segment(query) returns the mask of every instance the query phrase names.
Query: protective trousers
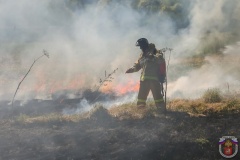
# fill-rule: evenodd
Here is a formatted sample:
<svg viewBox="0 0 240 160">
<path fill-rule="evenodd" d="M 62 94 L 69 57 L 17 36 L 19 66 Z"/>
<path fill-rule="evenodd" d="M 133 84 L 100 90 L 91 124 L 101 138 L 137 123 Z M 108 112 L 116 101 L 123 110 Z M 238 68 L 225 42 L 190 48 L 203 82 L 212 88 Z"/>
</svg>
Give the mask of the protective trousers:
<svg viewBox="0 0 240 160">
<path fill-rule="evenodd" d="M 143 80 L 145 81 L 140 81 L 140 86 L 139 90 L 138 97 L 137 105 L 140 106 L 145 106 L 146 104 L 147 97 L 151 89 L 151 93 L 152 92 L 156 107 L 160 109 L 163 112 L 165 112 L 166 109 L 164 103 L 163 96 L 161 92 L 162 88 L 160 83 L 156 80 Z"/>
</svg>

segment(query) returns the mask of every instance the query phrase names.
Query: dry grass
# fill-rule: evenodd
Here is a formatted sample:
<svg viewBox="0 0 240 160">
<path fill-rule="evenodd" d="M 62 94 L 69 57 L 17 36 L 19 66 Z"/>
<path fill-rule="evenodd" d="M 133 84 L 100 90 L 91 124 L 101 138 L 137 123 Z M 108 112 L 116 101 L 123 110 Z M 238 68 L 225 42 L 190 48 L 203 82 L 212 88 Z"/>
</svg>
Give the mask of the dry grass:
<svg viewBox="0 0 240 160">
<path fill-rule="evenodd" d="M 120 119 L 141 119 L 145 117 L 158 116 L 157 109 L 153 104 L 153 102 L 150 102 L 146 107 L 142 108 L 137 107 L 137 105 L 132 103 L 125 104 L 115 107 L 109 109 L 109 113 L 114 117 L 116 117 Z"/>
<path fill-rule="evenodd" d="M 219 89 L 217 88 L 210 88 L 212 89 L 207 89 L 209 90 L 205 91 L 202 97 L 204 100 L 204 102 L 209 103 L 216 103 L 221 102 L 223 98 Z"/>
<path fill-rule="evenodd" d="M 101 106 L 95 106 L 95 108 L 94 108 L 88 112 L 79 114 L 73 114 L 69 115 L 58 113 L 54 113 L 32 117 L 29 116 L 24 114 L 19 114 L 21 115 L 15 118 L 15 123 L 27 124 L 31 124 L 33 123 L 37 124 L 42 123 L 51 123 L 49 124 L 56 123 L 62 123 L 75 122 L 79 122 L 82 120 L 91 119 L 96 120 L 101 119 L 105 119 L 112 116 L 108 113 L 108 110 Z"/>
<path fill-rule="evenodd" d="M 87 119 L 103 119 L 111 117 L 111 118 L 115 117 L 121 120 L 126 119 L 140 119 L 150 117 L 155 117 L 159 116 L 158 110 L 154 105 L 154 101 L 148 101 L 148 105 L 144 108 L 140 108 L 136 106 L 136 103 L 128 103 L 113 107 L 107 110 L 101 106 L 97 106 L 93 109 L 87 113 L 81 114 L 66 115 L 58 113 L 54 113 L 46 115 L 42 115 L 33 117 L 23 114 L 15 118 L 15 122 L 23 124 L 40 123 L 57 123 L 78 122 Z M 240 113 L 240 98 L 233 96 L 229 96 L 225 98 L 222 98 L 221 102 L 210 103 L 206 103 L 204 98 L 196 99 L 192 100 L 186 99 L 176 99 L 168 101 L 167 106 L 167 110 L 170 111 L 181 112 L 185 112 L 192 116 L 205 116 L 213 114 L 226 113 Z"/>
<path fill-rule="evenodd" d="M 90 111 L 86 113 L 82 114 L 78 114 L 66 115 L 54 113 L 52 114 L 44 115 L 33 117 L 23 114 L 15 118 L 15 122 L 18 123 L 24 124 L 41 123 L 54 123 L 58 122 L 62 123 L 73 122 L 78 122 L 85 119 L 101 119 L 109 117 L 114 117 L 120 119 L 120 120 L 125 119 L 140 119 L 145 118 L 151 116 L 158 116 L 157 110 L 156 107 L 150 104 L 150 105 L 144 108 L 139 108 L 134 104 L 130 103 L 128 104 L 124 104 L 119 106 L 113 107 L 108 110 L 104 108 L 101 106 L 97 106 Z"/>
<path fill-rule="evenodd" d="M 39 123 L 46 123 L 63 122 L 78 122 L 83 119 L 86 119 L 88 116 L 88 114 L 77 114 L 69 115 L 57 114 L 53 113 L 51 114 L 43 115 L 35 117 L 31 117 L 24 114 L 22 114 L 16 118 L 15 122 L 18 123 L 24 124 Z"/>
<path fill-rule="evenodd" d="M 216 102 L 206 103 L 204 99 L 202 97 L 201 99 L 191 100 L 183 99 L 179 99 L 171 100 L 168 104 L 168 109 L 174 111 L 187 112 L 191 114 L 203 114 L 205 115 L 215 113 L 230 113 L 228 112 L 236 113 L 236 112 L 238 113 L 240 109 L 240 99 L 232 98 L 224 98 L 220 101 L 222 102 Z"/>
</svg>

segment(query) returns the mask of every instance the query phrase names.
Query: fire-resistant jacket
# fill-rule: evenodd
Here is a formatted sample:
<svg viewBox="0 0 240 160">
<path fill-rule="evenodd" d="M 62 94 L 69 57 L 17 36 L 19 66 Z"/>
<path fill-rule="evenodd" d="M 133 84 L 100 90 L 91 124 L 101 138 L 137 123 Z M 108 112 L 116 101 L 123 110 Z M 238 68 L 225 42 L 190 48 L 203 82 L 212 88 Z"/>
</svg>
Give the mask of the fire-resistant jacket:
<svg viewBox="0 0 240 160">
<path fill-rule="evenodd" d="M 140 58 L 136 61 L 131 69 L 131 72 L 136 72 L 142 69 L 140 80 L 143 81 L 148 79 L 151 80 L 159 80 L 159 69 L 160 63 L 165 62 L 163 55 L 160 51 L 156 49 L 154 44 L 150 43 L 148 48 L 146 51 L 146 53 L 141 53 Z"/>
</svg>

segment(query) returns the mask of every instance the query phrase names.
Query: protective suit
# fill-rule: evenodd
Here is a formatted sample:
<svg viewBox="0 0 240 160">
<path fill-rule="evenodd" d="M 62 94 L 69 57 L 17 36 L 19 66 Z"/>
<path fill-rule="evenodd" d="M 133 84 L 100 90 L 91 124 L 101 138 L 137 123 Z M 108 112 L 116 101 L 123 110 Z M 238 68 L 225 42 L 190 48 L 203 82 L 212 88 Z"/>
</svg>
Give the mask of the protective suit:
<svg viewBox="0 0 240 160">
<path fill-rule="evenodd" d="M 130 69 L 127 70 L 126 73 L 131 73 L 136 72 L 142 69 L 141 75 L 140 78 L 140 86 L 139 90 L 138 97 L 137 105 L 143 107 L 146 105 L 147 96 L 148 96 L 150 89 L 153 95 L 156 107 L 162 112 L 165 113 L 166 111 L 162 93 L 162 86 L 160 82 L 159 75 L 159 67 L 161 63 L 165 63 L 165 61 L 161 52 L 156 49 L 154 44 L 150 43 L 142 53 L 139 58 Z"/>
</svg>

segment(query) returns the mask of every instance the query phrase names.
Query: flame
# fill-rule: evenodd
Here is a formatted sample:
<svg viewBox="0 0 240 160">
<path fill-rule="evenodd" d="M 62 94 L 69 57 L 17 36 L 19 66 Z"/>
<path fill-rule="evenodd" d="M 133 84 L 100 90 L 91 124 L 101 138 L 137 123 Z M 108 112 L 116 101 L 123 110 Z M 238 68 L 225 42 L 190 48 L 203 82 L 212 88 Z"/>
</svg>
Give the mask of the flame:
<svg viewBox="0 0 240 160">
<path fill-rule="evenodd" d="M 34 92 L 34 94 L 39 95 L 43 95 L 48 94 L 46 95 L 51 95 L 60 91 L 65 91 L 63 90 L 72 91 L 78 91 L 81 89 L 86 88 L 86 81 L 87 77 L 85 75 L 81 74 L 75 76 L 70 78 L 70 79 L 66 78 L 60 79 L 51 79 L 51 75 L 50 78 L 44 71 L 40 71 L 33 75 L 34 82 L 30 80 L 30 83 L 26 83 L 22 85 L 21 89 L 26 93 L 27 92 L 31 93 Z M 110 94 L 113 93 L 120 96 L 132 92 L 138 92 L 140 83 L 135 80 L 131 79 L 129 79 L 120 83 L 116 82 L 111 82 L 103 84 L 100 89 L 101 92 Z"/>
<path fill-rule="evenodd" d="M 56 93 L 56 92 L 64 90 L 78 90 L 84 87 L 85 81 L 85 76 L 81 75 L 76 76 L 69 80 L 65 79 L 60 79 L 58 80 L 45 78 L 47 77 L 44 73 L 40 72 L 33 76 L 36 76 L 33 78 L 37 80 L 33 83 L 35 84 L 28 84 L 26 83 L 21 87 L 24 92 L 33 92 L 39 94 L 43 93 L 50 94 Z"/>
<path fill-rule="evenodd" d="M 100 90 L 101 92 L 106 93 L 110 93 L 114 92 L 113 89 L 113 84 L 112 83 L 108 83 L 104 85 L 100 88 Z"/>
<path fill-rule="evenodd" d="M 68 81 L 65 80 L 64 82 L 64 80 L 55 82 L 56 81 L 52 82 L 51 83 L 50 92 L 51 94 L 57 92 L 57 91 L 66 90 L 77 90 L 83 87 L 85 82 L 84 78 L 85 78 L 84 76 L 80 75 L 77 76 Z"/>
<path fill-rule="evenodd" d="M 138 82 L 136 82 L 132 80 L 130 82 L 129 80 L 127 84 L 120 84 L 116 86 L 115 91 L 117 94 L 122 95 L 123 95 L 130 92 L 136 92 L 140 89 L 139 88 L 140 83 Z"/>
<path fill-rule="evenodd" d="M 51 81 L 50 83 L 51 85 L 50 89 L 50 93 L 52 93 L 63 90 L 77 90 L 83 87 L 85 83 L 85 76 L 79 75 L 77 76 L 76 76 L 69 80 L 63 79 L 64 80 Z"/>
<path fill-rule="evenodd" d="M 138 92 L 140 83 L 133 80 L 130 80 L 125 83 L 123 83 L 115 85 L 110 83 L 105 86 L 104 85 L 101 89 L 101 92 L 106 93 L 111 93 L 113 92 L 117 94 L 118 95 L 122 95 L 132 92 Z"/>
</svg>

